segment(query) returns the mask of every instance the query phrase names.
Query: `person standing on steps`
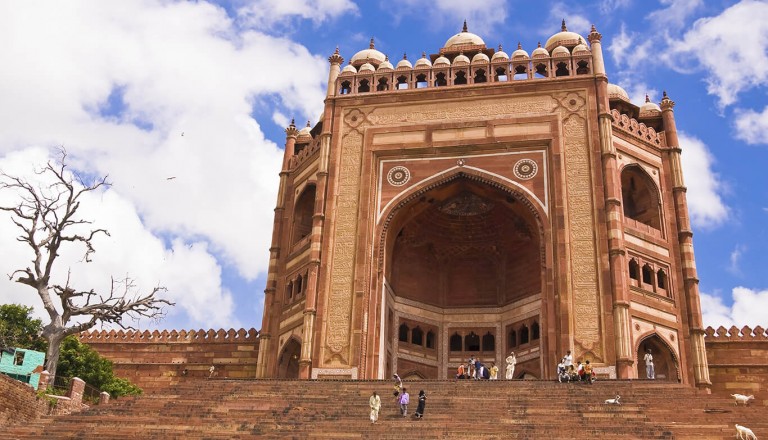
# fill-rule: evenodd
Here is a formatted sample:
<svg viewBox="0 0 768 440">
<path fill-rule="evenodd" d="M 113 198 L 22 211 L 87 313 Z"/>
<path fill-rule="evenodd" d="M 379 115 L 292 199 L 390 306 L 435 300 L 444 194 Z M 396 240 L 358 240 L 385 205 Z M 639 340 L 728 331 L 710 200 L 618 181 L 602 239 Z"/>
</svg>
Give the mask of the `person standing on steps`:
<svg viewBox="0 0 768 440">
<path fill-rule="evenodd" d="M 402 387 L 402 392 L 399 397 L 400 411 L 403 417 L 407 417 L 407 407 L 409 403 L 409 395 L 406 388 Z"/>
<path fill-rule="evenodd" d="M 498 373 L 499 369 L 496 365 L 495 362 L 492 362 L 492 365 L 490 369 L 490 379 L 493 380 L 497 380 L 498 378 Z"/>
<path fill-rule="evenodd" d="M 370 417 L 371 423 L 375 423 L 378 419 L 380 407 L 381 407 L 381 403 L 380 396 L 378 396 L 375 390 L 369 399 L 370 413 Z"/>
<path fill-rule="evenodd" d="M 570 350 L 568 350 L 566 355 L 564 356 L 563 361 L 564 367 L 565 365 L 566 370 L 569 370 L 573 365 L 573 357 Z"/>
<path fill-rule="evenodd" d="M 653 359 L 650 348 L 648 348 L 644 357 L 645 362 L 647 379 L 655 379 L 655 373 Z"/>
<path fill-rule="evenodd" d="M 418 398 L 418 404 L 415 416 L 418 419 L 422 419 L 424 413 L 426 401 L 426 395 L 424 391 L 425 390 L 420 390 Z"/>
<path fill-rule="evenodd" d="M 508 380 L 512 380 L 514 377 L 514 372 L 516 364 L 516 356 L 514 352 L 510 352 L 510 355 L 505 359 L 506 363 L 506 371 L 505 378 Z"/>
</svg>

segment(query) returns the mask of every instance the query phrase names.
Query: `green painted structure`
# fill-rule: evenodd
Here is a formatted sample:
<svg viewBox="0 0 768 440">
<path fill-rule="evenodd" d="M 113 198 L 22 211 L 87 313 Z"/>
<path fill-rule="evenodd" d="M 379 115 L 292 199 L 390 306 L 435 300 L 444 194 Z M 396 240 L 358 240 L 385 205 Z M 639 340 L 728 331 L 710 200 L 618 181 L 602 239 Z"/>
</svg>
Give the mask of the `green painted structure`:
<svg viewBox="0 0 768 440">
<path fill-rule="evenodd" d="M 42 372 L 46 354 L 38 351 L 16 348 L 3 348 L 0 352 L 0 372 L 7 375 L 12 378 L 29 384 L 37 391 L 40 378 L 40 372 Z"/>
</svg>

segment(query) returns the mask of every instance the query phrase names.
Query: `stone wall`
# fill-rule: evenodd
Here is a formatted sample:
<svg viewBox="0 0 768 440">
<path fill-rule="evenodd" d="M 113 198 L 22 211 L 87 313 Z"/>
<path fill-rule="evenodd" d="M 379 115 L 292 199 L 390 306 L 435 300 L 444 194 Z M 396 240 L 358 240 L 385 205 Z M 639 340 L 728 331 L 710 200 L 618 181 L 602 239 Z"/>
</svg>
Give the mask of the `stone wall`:
<svg viewBox="0 0 768 440">
<path fill-rule="evenodd" d="M 705 344 L 713 393 L 727 395 L 736 393 L 749 395 L 753 394 L 759 402 L 768 403 L 768 335 L 762 327 L 758 326 L 753 329 L 747 326 L 739 329 L 734 326 L 729 329 L 721 327 L 715 330 L 711 326 L 706 329 Z"/>
<path fill-rule="evenodd" d="M 12 424 L 17 424 L 29 422 L 36 419 L 41 415 L 47 413 L 48 403 L 46 399 L 37 399 L 35 391 L 32 387 L 0 373 L 0 426 L 8 426 Z"/>
<path fill-rule="evenodd" d="M 115 374 L 128 379 L 140 387 L 147 393 L 152 393 L 183 381 L 208 378 L 211 365 L 215 367 L 215 374 L 219 377 L 242 378 L 255 378 L 259 343 L 259 334 L 255 329 L 221 330 L 159 331 L 150 332 L 116 331 L 103 331 L 85 332 L 79 335 L 79 339 L 113 362 Z"/>
</svg>

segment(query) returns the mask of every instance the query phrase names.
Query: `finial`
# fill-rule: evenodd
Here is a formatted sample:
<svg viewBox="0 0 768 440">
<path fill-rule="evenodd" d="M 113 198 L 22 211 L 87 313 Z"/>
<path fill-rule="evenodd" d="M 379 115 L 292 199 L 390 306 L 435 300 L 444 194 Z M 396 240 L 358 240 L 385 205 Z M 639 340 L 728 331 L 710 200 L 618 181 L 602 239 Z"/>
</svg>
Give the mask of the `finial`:
<svg viewBox="0 0 768 440">
<path fill-rule="evenodd" d="M 518 50 L 522 50 L 522 47 L 521 42 L 518 42 Z"/>
<path fill-rule="evenodd" d="M 339 46 L 337 45 L 334 52 L 334 55 L 339 55 Z"/>
<path fill-rule="evenodd" d="M 561 31 L 565 32 L 566 31 L 567 31 L 566 23 L 564 17 L 562 20 Z"/>
<path fill-rule="evenodd" d="M 668 98 L 667 92 L 664 90 L 663 93 L 663 98 Z"/>
<path fill-rule="evenodd" d="M 291 126 L 295 127 L 295 120 L 296 119 L 292 118 L 290 123 L 290 127 Z"/>
<path fill-rule="evenodd" d="M 590 32 L 593 33 L 593 32 L 597 32 L 596 26 L 593 24 L 592 23 Z"/>
<path fill-rule="evenodd" d="M 371 37 L 369 47 L 370 49 L 374 49 L 375 47 L 374 43 L 374 39 L 375 38 Z"/>
<path fill-rule="evenodd" d="M 541 43 L 539 40 L 538 44 L 538 48 L 541 48 Z"/>
<path fill-rule="evenodd" d="M 648 103 L 650 102 L 650 99 L 648 94 L 646 94 L 645 97 L 645 102 Z"/>
<path fill-rule="evenodd" d="M 404 52 L 403 56 L 403 60 L 407 60 L 407 53 Z"/>
<path fill-rule="evenodd" d="M 311 123 L 308 119 L 307 124 L 306 126 L 309 127 L 307 128 L 311 127 Z"/>
<path fill-rule="evenodd" d="M 385 55 L 385 61 L 389 61 L 388 56 L 389 55 Z"/>
<path fill-rule="evenodd" d="M 426 53 L 424 52 L 422 52 L 422 58 L 426 58 Z"/>
<path fill-rule="evenodd" d="M 499 44 L 498 49 L 499 52 L 503 51 L 503 49 L 502 44 Z"/>
<path fill-rule="evenodd" d="M 465 18 L 463 25 L 462 32 L 468 32 L 467 22 Z"/>
</svg>

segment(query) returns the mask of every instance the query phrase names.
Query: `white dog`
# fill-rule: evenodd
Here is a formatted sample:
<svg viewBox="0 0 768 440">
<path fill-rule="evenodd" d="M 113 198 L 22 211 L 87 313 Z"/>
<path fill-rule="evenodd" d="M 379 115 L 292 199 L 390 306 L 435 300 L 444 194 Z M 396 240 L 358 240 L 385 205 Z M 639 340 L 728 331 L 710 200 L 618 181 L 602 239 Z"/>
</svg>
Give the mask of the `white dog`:
<svg viewBox="0 0 768 440">
<path fill-rule="evenodd" d="M 609 399 L 605 400 L 605 404 L 621 405 L 619 399 L 620 401 L 620 397 L 619 395 L 615 395 L 617 396 L 613 399 Z"/>
<path fill-rule="evenodd" d="M 746 406 L 748 405 L 749 401 L 754 399 L 754 395 L 745 396 L 747 395 L 737 394 L 731 394 L 731 395 L 735 400 L 734 404 L 737 405 L 740 403 Z"/>
<path fill-rule="evenodd" d="M 737 439 L 744 440 L 757 440 L 756 436 L 751 429 L 737 424 L 735 425 L 737 433 Z"/>
</svg>

